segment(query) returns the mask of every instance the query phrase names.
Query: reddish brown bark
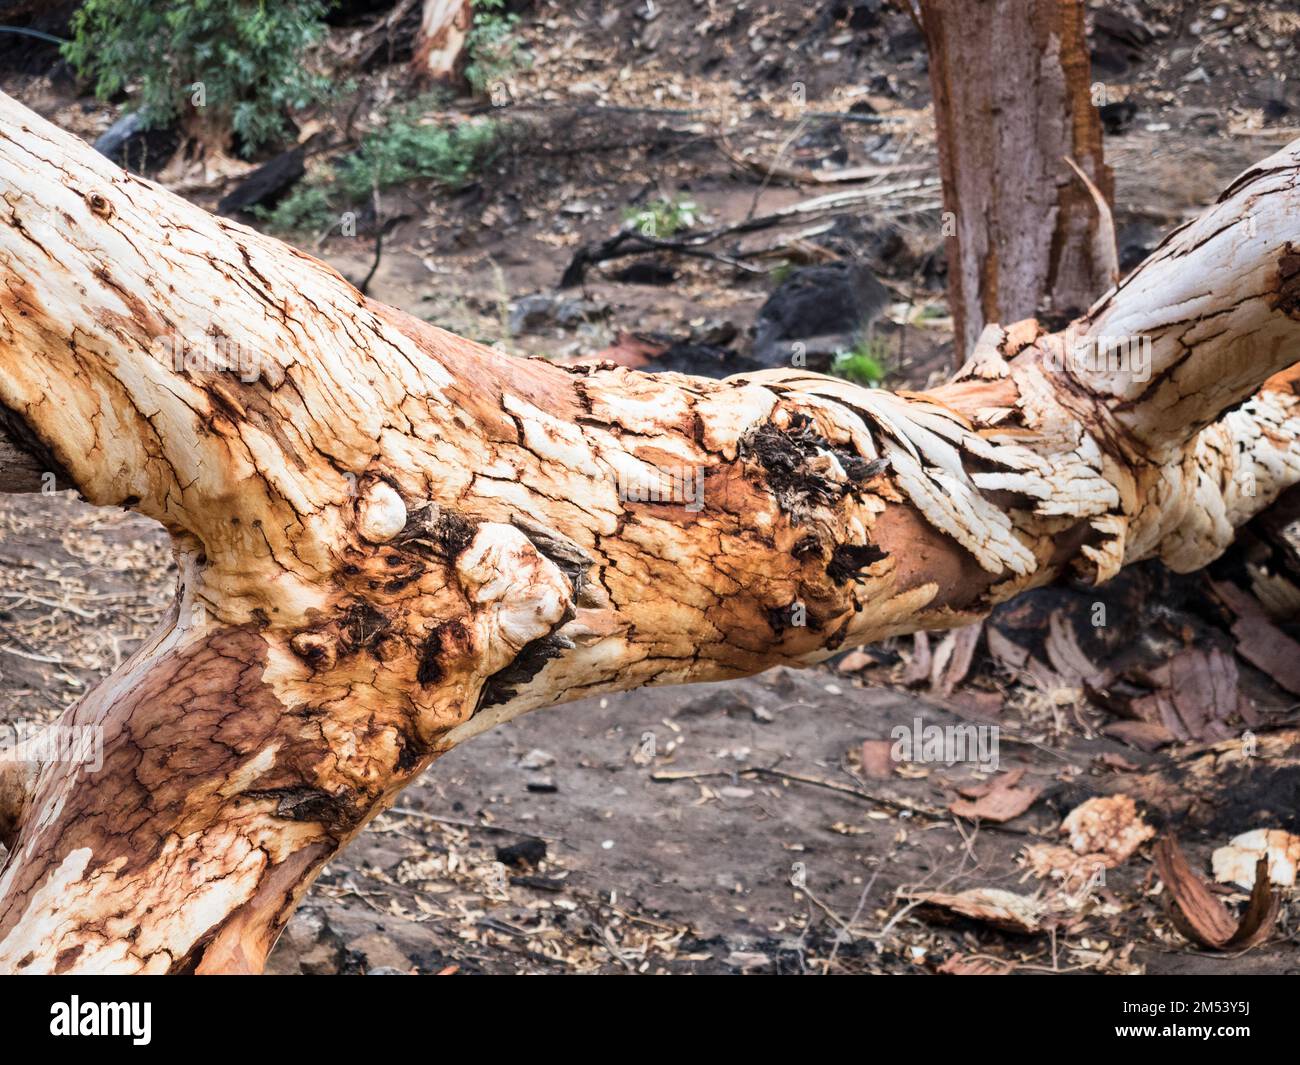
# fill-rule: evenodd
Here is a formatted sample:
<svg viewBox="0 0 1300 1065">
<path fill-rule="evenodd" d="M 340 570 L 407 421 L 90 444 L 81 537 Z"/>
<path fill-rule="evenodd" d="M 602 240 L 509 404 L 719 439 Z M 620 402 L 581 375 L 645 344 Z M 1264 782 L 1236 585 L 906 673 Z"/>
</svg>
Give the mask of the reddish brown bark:
<svg viewBox="0 0 1300 1065">
<path fill-rule="evenodd" d="M 1113 261 L 1103 249 L 1109 236 L 1092 194 L 1065 161 L 1069 157 L 1088 175 L 1108 204 L 1113 198 L 1113 178 L 1104 162 L 1099 116 L 1091 100 L 1083 2 L 1073 0 L 921 0 L 922 18 L 928 49 L 944 197 L 950 293 L 960 357 L 969 352 L 986 322 L 1013 322 L 1033 315 L 1059 321 L 1077 316 L 1113 283 Z"/>
</svg>

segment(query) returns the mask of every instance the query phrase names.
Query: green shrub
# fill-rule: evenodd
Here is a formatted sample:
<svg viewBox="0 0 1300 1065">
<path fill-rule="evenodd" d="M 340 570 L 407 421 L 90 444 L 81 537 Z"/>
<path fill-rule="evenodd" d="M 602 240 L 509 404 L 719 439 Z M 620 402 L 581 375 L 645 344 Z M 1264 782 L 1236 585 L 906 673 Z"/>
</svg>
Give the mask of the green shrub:
<svg viewBox="0 0 1300 1065">
<path fill-rule="evenodd" d="M 668 199 L 662 197 L 639 207 L 629 207 L 624 210 L 624 221 L 633 229 L 647 237 L 665 239 L 684 229 L 692 228 L 699 219 L 698 208 L 692 200 L 681 198 Z"/>
<path fill-rule="evenodd" d="M 831 374 L 867 387 L 877 387 L 883 383 L 887 375 L 884 345 L 876 340 L 865 339 L 858 342 L 852 349 L 838 352 L 832 361 Z"/>
<path fill-rule="evenodd" d="M 323 168 L 299 183 L 273 210 L 253 212 L 266 221 L 269 228 L 281 232 L 322 231 L 344 212 L 359 207 L 370 198 L 375 188 L 383 189 L 423 179 L 454 189 L 471 181 L 495 156 L 502 134 L 498 123 L 488 120 L 449 126 L 427 121 L 423 115 L 437 100 L 426 96 L 395 111 L 383 125 L 367 134 L 357 152 L 332 166 Z"/>
<path fill-rule="evenodd" d="M 466 45 L 469 61 L 465 70 L 465 77 L 474 91 L 482 95 L 489 94 L 492 86 L 516 70 L 529 64 L 532 58 L 519 42 L 516 34 L 518 16 L 504 11 L 505 0 L 473 0 L 474 12 L 473 21 Z"/>
<path fill-rule="evenodd" d="M 366 136 L 359 151 L 339 165 L 337 175 L 339 189 L 345 198 L 354 202 L 364 200 L 376 185 L 381 189 L 416 180 L 433 180 L 452 189 L 466 184 L 495 154 L 499 133 L 495 122 L 485 121 L 448 126 L 426 121 L 421 115 L 431 106 L 427 97 L 404 106 L 383 125 Z"/>
<path fill-rule="evenodd" d="M 323 0 L 88 0 L 73 18 L 74 39 L 63 47 L 64 55 L 79 72 L 95 79 L 95 92 L 104 99 L 127 89 L 146 126 L 165 125 L 188 113 L 209 131 L 233 131 L 249 150 L 285 136 L 287 113 L 326 97 L 329 81 L 306 68 L 303 54 L 325 34 Z"/>
<path fill-rule="evenodd" d="M 270 209 L 259 205 L 251 208 L 252 215 L 265 221 L 270 229 L 283 233 L 322 232 L 333 225 L 337 213 L 324 186 L 316 180 L 306 179 L 300 181 Z"/>
</svg>

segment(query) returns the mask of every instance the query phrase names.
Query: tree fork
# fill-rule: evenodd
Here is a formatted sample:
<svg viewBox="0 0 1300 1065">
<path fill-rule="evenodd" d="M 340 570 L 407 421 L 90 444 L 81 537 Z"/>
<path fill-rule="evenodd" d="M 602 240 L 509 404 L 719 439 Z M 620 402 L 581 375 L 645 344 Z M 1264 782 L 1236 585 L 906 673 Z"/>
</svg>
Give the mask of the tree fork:
<svg viewBox="0 0 1300 1065">
<path fill-rule="evenodd" d="M 99 730 L 103 763 L 0 761 L 0 833 L 11 845 L 0 879 L 0 971 L 255 972 L 320 867 L 436 757 L 479 732 L 535 707 L 645 684 L 732 678 L 904 632 L 966 624 L 1017 593 L 1068 572 L 1100 582 L 1135 560 L 1158 555 L 1180 570 L 1204 565 L 1230 542 L 1233 530 L 1300 478 L 1300 399 L 1288 370 L 1300 329 L 1295 246 L 1300 245 L 1300 141 L 1245 173 L 1201 220 L 1181 230 L 1065 336 L 1026 322 L 990 328 L 953 382 L 925 394 L 881 392 L 794 370 L 710 380 L 508 358 L 366 299 L 324 263 L 201 209 L 111 165 L 80 141 L 0 96 L 0 406 L 22 433 L 0 436 L 36 462 L 53 461 L 90 503 L 131 507 L 158 520 L 173 537 L 181 585 L 175 610 L 134 656 L 62 717 L 60 728 Z M 1077 341 L 1122 331 L 1144 337 L 1145 369 L 1091 366 L 1072 357 Z M 0 473 L 0 489 L 31 488 L 30 473 Z"/>
</svg>

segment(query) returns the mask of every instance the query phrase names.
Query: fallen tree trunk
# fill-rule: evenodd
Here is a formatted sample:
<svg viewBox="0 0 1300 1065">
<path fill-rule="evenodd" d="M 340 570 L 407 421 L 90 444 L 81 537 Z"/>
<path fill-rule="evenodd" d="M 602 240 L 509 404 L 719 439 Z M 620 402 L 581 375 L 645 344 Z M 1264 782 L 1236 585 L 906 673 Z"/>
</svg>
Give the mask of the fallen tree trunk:
<svg viewBox="0 0 1300 1065">
<path fill-rule="evenodd" d="M 889 394 L 794 370 L 718 381 L 508 358 L 363 298 L 330 267 L 258 233 L 208 214 L 112 164 L 9 99 L 0 96 L 0 406 L 23 433 L 8 443 L 71 480 L 90 503 L 131 507 L 160 521 L 173 536 L 181 581 L 176 610 L 132 659 L 66 713 L 58 727 L 102 739 L 102 766 L 71 759 L 0 763 L 0 832 L 11 849 L 0 878 L 0 971 L 255 972 L 320 867 L 437 756 L 485 729 L 535 707 L 634 686 L 734 677 L 916 629 L 953 627 L 1069 570 L 1100 582 L 1130 561 L 1158 555 L 1180 570 L 1204 565 L 1228 544 L 1234 529 L 1300 477 L 1300 403 L 1287 373 L 1300 331 L 1300 141 L 1246 173 L 1201 220 L 1181 230 L 1070 334 L 1047 335 L 1032 321 L 989 331 L 955 381 L 927 394 Z M 1104 335 L 1142 338 L 1123 363 L 1088 363 Z"/>
</svg>

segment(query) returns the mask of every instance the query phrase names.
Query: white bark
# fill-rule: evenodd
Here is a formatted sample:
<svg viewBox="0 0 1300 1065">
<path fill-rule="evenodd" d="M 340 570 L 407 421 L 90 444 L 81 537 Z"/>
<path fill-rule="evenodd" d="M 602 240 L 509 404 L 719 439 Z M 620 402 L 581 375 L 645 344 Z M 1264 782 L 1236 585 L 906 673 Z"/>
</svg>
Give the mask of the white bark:
<svg viewBox="0 0 1300 1065">
<path fill-rule="evenodd" d="M 412 60 L 413 68 L 420 77 L 443 83 L 454 83 L 460 80 L 467 60 L 466 51 L 473 20 L 473 0 L 424 0 L 420 28 Z"/>
</svg>

